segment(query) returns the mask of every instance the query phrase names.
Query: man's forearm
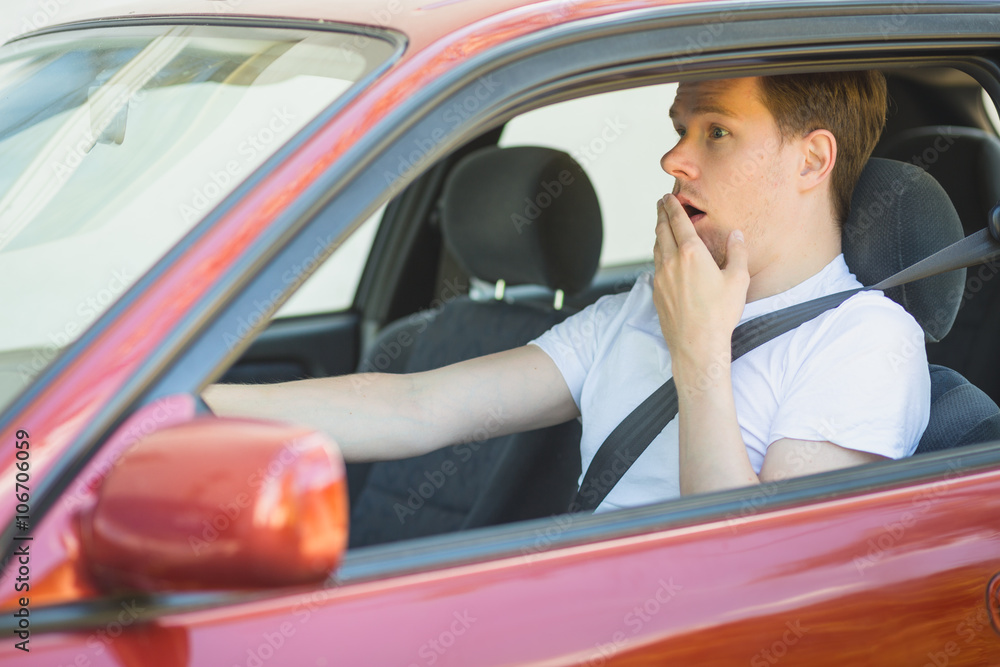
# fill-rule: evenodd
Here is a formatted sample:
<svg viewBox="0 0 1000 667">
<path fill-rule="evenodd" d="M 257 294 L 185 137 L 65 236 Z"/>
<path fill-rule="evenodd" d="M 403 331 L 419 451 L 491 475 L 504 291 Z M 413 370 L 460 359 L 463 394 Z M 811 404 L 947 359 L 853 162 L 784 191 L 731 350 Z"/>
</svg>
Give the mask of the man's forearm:
<svg viewBox="0 0 1000 667">
<path fill-rule="evenodd" d="M 446 444 L 438 442 L 440 436 L 434 432 L 433 425 L 415 404 L 413 376 L 385 374 L 360 374 L 273 384 L 245 385 L 212 385 L 203 392 L 203 397 L 216 414 L 278 420 L 307 425 L 326 434 L 335 441 L 348 462 L 357 462 L 393 459 L 417 455 Z"/>
<path fill-rule="evenodd" d="M 216 414 L 280 420 L 305 425 L 325 433 L 335 440 L 348 462 L 396 459 L 419 455 L 445 446 L 554 425 L 578 416 L 576 405 L 555 363 L 541 349 L 530 345 L 415 374 L 362 374 L 267 385 L 212 385 L 202 395 Z"/>
<path fill-rule="evenodd" d="M 714 360 L 705 362 L 686 361 L 674 362 L 674 378 L 678 394 L 680 488 L 683 495 L 731 488 L 759 483 L 759 479 L 750 464 L 738 423 L 732 387 L 729 351 L 714 355 Z"/>
</svg>

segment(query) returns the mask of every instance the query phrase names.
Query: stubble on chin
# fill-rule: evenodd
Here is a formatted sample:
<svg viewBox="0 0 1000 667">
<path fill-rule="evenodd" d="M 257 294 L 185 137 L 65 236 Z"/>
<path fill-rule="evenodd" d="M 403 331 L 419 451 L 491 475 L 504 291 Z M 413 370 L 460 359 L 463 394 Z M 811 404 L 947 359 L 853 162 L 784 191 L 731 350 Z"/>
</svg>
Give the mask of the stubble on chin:
<svg viewBox="0 0 1000 667">
<path fill-rule="evenodd" d="M 697 230 L 699 237 L 706 246 L 718 266 L 723 268 L 725 261 L 727 236 L 718 230 L 706 229 L 704 230 Z"/>
</svg>

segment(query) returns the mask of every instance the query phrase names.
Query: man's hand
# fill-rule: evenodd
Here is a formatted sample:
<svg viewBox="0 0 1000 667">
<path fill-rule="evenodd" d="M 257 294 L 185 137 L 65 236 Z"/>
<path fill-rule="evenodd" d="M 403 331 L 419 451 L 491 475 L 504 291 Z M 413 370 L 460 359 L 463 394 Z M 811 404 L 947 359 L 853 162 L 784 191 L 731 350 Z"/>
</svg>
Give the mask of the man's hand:
<svg viewBox="0 0 1000 667">
<path fill-rule="evenodd" d="M 703 372 L 722 355 L 729 359 L 732 333 L 742 314 L 749 284 L 746 249 L 741 231 L 733 231 L 728 237 L 724 264 L 721 269 L 696 231 L 694 225 L 675 196 L 670 193 L 657 202 L 656 243 L 654 247 L 654 300 L 662 331 L 673 360 L 676 374 L 678 362 Z"/>
<path fill-rule="evenodd" d="M 737 421 L 731 378 L 731 336 L 745 305 L 749 279 L 746 248 L 741 234 L 736 230 L 728 236 L 725 257 L 721 268 L 697 233 L 692 222 L 675 196 L 667 194 L 658 204 L 657 241 L 654 249 L 655 269 L 653 296 L 663 334 L 670 352 L 678 399 L 680 483 L 682 495 L 759 483 L 759 479 L 751 466 Z"/>
</svg>

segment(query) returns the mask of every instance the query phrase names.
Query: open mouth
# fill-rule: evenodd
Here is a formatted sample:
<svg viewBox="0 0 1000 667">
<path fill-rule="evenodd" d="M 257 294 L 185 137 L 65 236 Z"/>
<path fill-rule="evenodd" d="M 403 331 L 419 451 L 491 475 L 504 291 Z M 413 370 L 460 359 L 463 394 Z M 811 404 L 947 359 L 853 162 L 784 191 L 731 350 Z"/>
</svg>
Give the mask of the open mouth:
<svg viewBox="0 0 1000 667">
<path fill-rule="evenodd" d="M 684 204 L 683 207 L 684 210 L 693 223 L 699 220 L 705 216 L 705 212 L 689 204 Z"/>
</svg>

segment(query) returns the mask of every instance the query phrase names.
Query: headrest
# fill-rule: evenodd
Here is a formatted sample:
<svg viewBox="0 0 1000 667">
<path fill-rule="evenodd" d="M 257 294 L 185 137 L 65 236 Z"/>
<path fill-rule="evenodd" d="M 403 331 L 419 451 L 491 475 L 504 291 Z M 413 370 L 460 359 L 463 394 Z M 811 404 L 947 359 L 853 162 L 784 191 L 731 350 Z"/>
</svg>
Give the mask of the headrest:
<svg viewBox="0 0 1000 667">
<path fill-rule="evenodd" d="M 859 281 L 866 285 L 872 285 L 964 237 L 962 225 L 949 197 L 935 179 L 915 165 L 886 159 L 871 158 L 863 171 L 853 194 L 850 213 L 843 226 L 842 235 L 843 250 L 846 262 Z M 904 307 L 923 328 L 927 342 L 937 342 L 947 334 L 953 323 L 963 296 L 965 281 L 965 269 L 923 279 L 886 290 L 885 294 Z"/>
<path fill-rule="evenodd" d="M 930 126 L 910 129 L 885 142 L 877 151 L 880 157 L 910 162 L 923 168 L 938 181 L 949 195 L 962 222 L 966 236 L 985 227 L 991 209 L 1000 198 L 1000 182 L 996 179 L 1000 171 L 1000 139 L 982 130 L 966 127 Z"/>
<path fill-rule="evenodd" d="M 493 283 L 503 279 L 508 285 L 535 284 L 572 294 L 581 291 L 590 284 L 598 266 L 603 232 L 598 199 L 590 180 L 578 163 L 565 152 L 539 147 L 487 147 L 469 154 L 459 161 L 447 176 L 441 199 L 441 223 L 445 242 L 464 270 L 471 276 Z"/>
</svg>

